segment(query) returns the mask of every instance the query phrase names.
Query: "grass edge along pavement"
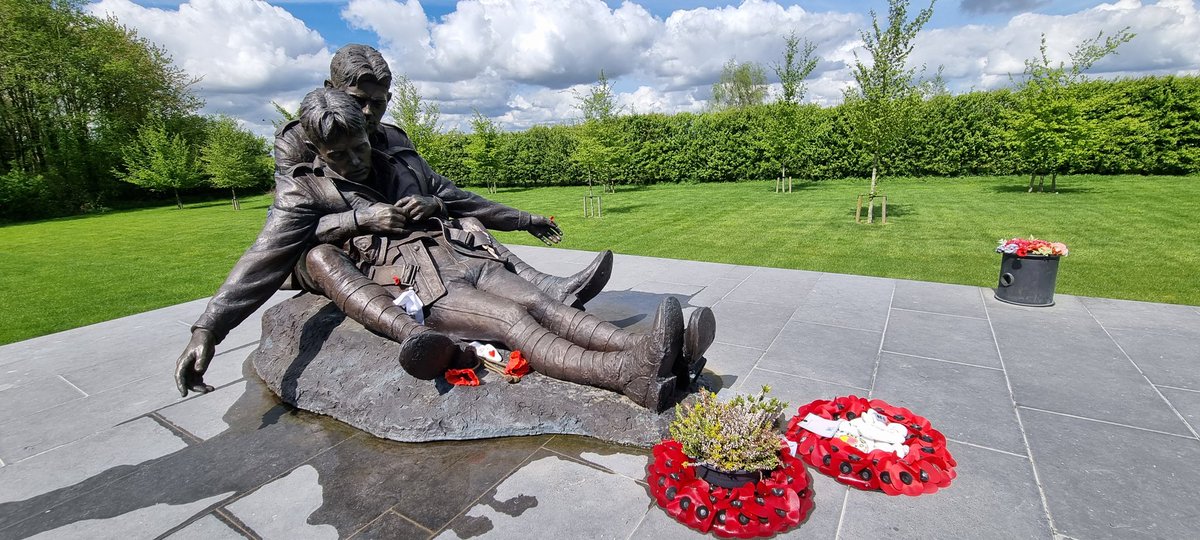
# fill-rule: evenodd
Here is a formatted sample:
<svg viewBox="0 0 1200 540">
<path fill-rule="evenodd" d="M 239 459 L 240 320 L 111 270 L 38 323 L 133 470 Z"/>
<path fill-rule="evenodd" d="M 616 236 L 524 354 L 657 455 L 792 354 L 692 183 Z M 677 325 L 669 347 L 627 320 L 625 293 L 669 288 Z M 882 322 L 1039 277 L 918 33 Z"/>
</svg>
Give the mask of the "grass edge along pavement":
<svg viewBox="0 0 1200 540">
<path fill-rule="evenodd" d="M 1059 193 L 1025 193 L 1027 179 L 1016 177 L 923 178 L 884 179 L 881 189 L 889 198 L 888 225 L 858 225 L 853 220 L 855 197 L 867 189 L 864 179 L 796 183 L 793 194 L 777 194 L 771 181 L 619 187 L 616 193 L 605 193 L 602 218 L 582 218 L 582 200 L 587 187 L 502 189 L 488 198 L 555 217 L 567 234 L 561 247 L 586 250 L 612 249 L 618 253 L 994 287 L 1001 257 L 992 251 L 1001 237 L 1032 236 L 1066 243 L 1072 252 L 1059 267 L 1058 293 L 1200 305 L 1200 290 L 1194 286 L 1200 259 L 1200 186 L 1195 177 L 1076 176 L 1061 178 Z M 0 227 L 0 312 L 0 343 L 8 343 L 212 295 L 262 226 L 270 196 L 245 197 L 241 212 L 230 209 L 227 200 L 193 204 L 180 211 L 174 205 L 12 225 Z M 539 245 L 535 238 L 520 232 L 498 234 L 505 243 Z"/>
</svg>

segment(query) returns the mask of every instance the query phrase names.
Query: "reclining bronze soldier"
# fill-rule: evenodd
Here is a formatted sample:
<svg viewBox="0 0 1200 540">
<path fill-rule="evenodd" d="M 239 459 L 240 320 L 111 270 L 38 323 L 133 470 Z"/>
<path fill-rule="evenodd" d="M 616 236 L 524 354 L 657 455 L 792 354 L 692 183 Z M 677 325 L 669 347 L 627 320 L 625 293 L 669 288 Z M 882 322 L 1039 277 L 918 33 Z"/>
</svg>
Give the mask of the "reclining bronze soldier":
<svg viewBox="0 0 1200 540">
<path fill-rule="evenodd" d="M 217 341 L 265 301 L 294 268 L 304 287 L 327 295 L 342 311 L 371 330 L 401 343 L 399 363 L 413 376 L 434 379 L 466 355 L 443 331 L 459 338 L 501 342 L 524 353 L 534 370 L 555 378 L 621 392 L 640 405 L 656 411 L 666 408 L 677 386 L 712 342 L 716 323 L 709 308 L 697 308 L 685 330 L 679 301 L 669 297 L 659 306 L 652 329 L 646 334 L 629 332 L 565 304 L 522 279 L 486 248 L 487 237 L 459 229 L 455 218 L 472 217 L 495 230 L 524 230 L 553 241 L 562 234 L 551 220 L 493 202 L 460 189 L 433 172 L 412 152 L 398 151 L 391 155 L 371 148 L 362 111 L 352 97 L 337 90 L 319 89 L 306 96 L 301 108 L 301 124 L 316 156 L 311 166 L 298 166 L 278 179 L 275 203 L 257 240 L 241 258 L 194 327 L 192 339 L 177 363 L 176 378 L 179 392 L 211 390 L 201 380 Z M 343 248 L 322 241 L 338 238 L 356 212 L 381 203 L 397 203 L 405 218 L 403 230 L 355 237 Z M 426 326 L 416 324 L 393 300 L 401 291 L 400 285 L 381 285 L 389 274 L 408 274 L 415 269 L 415 278 L 402 280 L 421 298 L 427 311 Z"/>
<path fill-rule="evenodd" d="M 392 77 L 389 67 L 382 55 L 375 48 L 359 44 L 349 44 L 339 49 L 331 59 L 330 78 L 325 81 L 325 87 L 344 91 L 358 102 L 367 121 L 367 130 L 372 147 L 389 154 L 404 148 L 416 154 L 415 147 L 405 132 L 397 126 L 381 122 L 391 98 L 390 88 Z M 493 237 L 491 241 L 494 251 L 520 276 L 559 300 L 580 308 L 602 290 L 611 274 L 612 264 L 612 252 L 605 249 L 585 268 L 572 276 L 562 277 L 548 275 L 537 270 L 516 256 Z M 311 164 L 315 156 L 306 143 L 303 131 L 297 119 L 282 126 L 276 135 L 274 153 L 277 174 L 285 174 L 294 166 Z M 380 205 L 357 215 L 359 228 L 368 231 L 402 226 L 405 218 L 402 210 L 392 205 Z M 299 285 L 293 281 L 286 288 L 295 288 Z M 476 229 L 484 229 L 475 222 Z M 548 238 L 542 238 L 549 245 Z M 479 234 L 487 234 L 485 229 Z"/>
</svg>

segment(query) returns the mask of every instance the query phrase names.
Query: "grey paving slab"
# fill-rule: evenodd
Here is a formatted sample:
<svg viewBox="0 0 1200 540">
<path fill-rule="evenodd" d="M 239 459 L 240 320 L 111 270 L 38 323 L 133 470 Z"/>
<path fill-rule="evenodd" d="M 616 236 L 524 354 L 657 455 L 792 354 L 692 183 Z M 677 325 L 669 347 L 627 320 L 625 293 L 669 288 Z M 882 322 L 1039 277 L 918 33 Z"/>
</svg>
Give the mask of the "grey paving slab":
<svg viewBox="0 0 1200 540">
<path fill-rule="evenodd" d="M 86 394 L 56 374 L 33 379 L 24 385 L 0 391 L 0 424 L 11 421 L 28 417 L 37 412 L 71 401 L 83 398 Z"/>
<path fill-rule="evenodd" d="M 578 461 L 604 469 L 642 483 L 646 481 L 647 473 L 646 469 L 652 457 L 649 449 L 623 446 L 578 436 L 555 435 L 543 448 Z"/>
<path fill-rule="evenodd" d="M 281 478 L 265 485 L 251 493 L 226 506 L 228 512 L 266 540 L 276 539 L 285 540 L 335 540 L 339 537 L 337 529 L 330 525 L 308 523 L 309 516 L 323 504 L 324 497 L 316 469 L 309 465 L 302 465 Z"/>
<path fill-rule="evenodd" d="M 804 271 L 769 268 L 760 268 L 744 279 L 741 284 L 726 296 L 726 300 L 764 304 L 782 307 L 790 311 L 794 310 L 809 293 L 820 277 L 820 273 Z"/>
<path fill-rule="evenodd" d="M 1200 390 L 1200 337 L 1153 333 L 1136 330 L 1108 329 L 1109 333 L 1121 348 L 1153 383 L 1185 388 Z"/>
<path fill-rule="evenodd" d="M 589 264 L 597 254 L 595 252 L 554 247 L 532 246 L 512 244 L 506 244 L 507 248 L 527 263 L 544 272 L 543 266 L 548 266 L 560 262 L 579 264 Z"/>
<path fill-rule="evenodd" d="M 708 286 L 718 279 L 726 279 L 730 276 L 738 276 L 742 272 L 732 265 L 717 263 L 681 260 L 667 260 L 666 267 L 652 277 L 658 280 L 673 283 Z"/>
<path fill-rule="evenodd" d="M 711 307 L 721 300 L 741 284 L 744 278 L 720 278 L 715 280 L 689 299 L 689 303 L 695 306 L 704 306 Z"/>
<path fill-rule="evenodd" d="M 1193 430 L 1200 431 L 1200 392 L 1159 387 L 1159 391 L 1166 397 L 1169 402 L 1183 417 Z"/>
<path fill-rule="evenodd" d="M 712 306 L 717 323 L 716 341 L 726 343 L 765 350 L 770 346 L 791 315 L 791 310 L 784 308 L 775 308 L 758 304 L 732 301 L 727 298 Z"/>
<path fill-rule="evenodd" d="M 831 539 L 836 537 L 837 528 L 842 509 L 846 488 L 827 477 L 820 475 L 813 476 L 810 471 L 812 483 L 814 507 L 807 518 L 796 527 L 772 537 L 780 540 L 803 539 Z M 704 535 L 674 520 L 663 509 L 652 503 L 643 520 L 630 538 L 634 540 L 647 540 L 689 538 L 713 538 L 713 534 Z"/>
<path fill-rule="evenodd" d="M 1003 371 L 961 365 L 887 353 L 882 353 L 872 397 L 882 399 L 893 405 L 906 407 L 929 419 L 935 427 L 948 437 L 974 444 L 1022 455 L 1026 454 L 1024 442 Z"/>
<path fill-rule="evenodd" d="M 153 538 L 169 531 L 180 523 L 211 506 L 231 494 L 227 493 L 184 504 L 173 505 L 167 504 L 158 504 L 109 518 L 81 520 L 29 537 L 30 539 L 49 540 L 112 538 Z"/>
<path fill-rule="evenodd" d="M 764 351 L 759 349 L 722 343 L 714 343 L 705 354 L 706 361 L 705 370 L 706 374 L 710 374 L 718 380 L 720 388 L 725 389 L 734 387 L 738 381 L 746 377 L 758 362 Z"/>
<path fill-rule="evenodd" d="M 680 301 L 682 306 L 690 306 L 690 297 L 701 290 L 698 286 L 645 281 L 628 290 L 622 291 L 604 291 L 586 305 L 586 311 L 600 318 L 632 331 L 647 331 L 652 325 L 655 313 L 662 301 L 669 297 L 673 297 Z"/>
<path fill-rule="evenodd" d="M 149 509 L 157 505 L 178 506 L 217 496 L 223 500 L 231 494 L 248 493 L 356 435 L 356 430 L 332 420 L 281 406 L 261 383 L 246 391 L 242 399 L 228 414 L 230 429 L 202 444 L 190 445 L 164 456 L 136 465 L 131 475 L 118 465 L 69 486 L 24 500 L 0 504 L 0 515 L 27 516 L 14 524 L 0 526 L 0 536 L 20 538 L 54 530 L 69 524 L 87 520 L 105 520 Z M 153 534 L 159 534 L 184 522 L 186 516 Z"/>
<path fill-rule="evenodd" d="M 154 337 L 165 335 L 161 330 L 173 324 L 175 320 L 196 319 L 203 311 L 208 299 L 196 300 L 86 326 L 67 331 L 6 345 L 0 347 L 0 367 L 19 361 L 33 360 L 45 365 L 51 374 L 61 367 L 69 368 L 79 366 L 81 358 L 89 358 L 93 361 L 127 357 L 133 352 L 151 350 L 162 345 L 166 341 Z"/>
<path fill-rule="evenodd" d="M 352 537 L 355 540 L 388 540 L 407 539 L 428 538 L 432 532 L 421 527 L 404 517 L 394 512 L 387 512 Z"/>
<path fill-rule="evenodd" d="M 140 418 L 54 449 L 12 465 L 0 469 L 0 503 L 21 501 L 63 489 L 114 468 L 120 468 L 127 474 L 134 472 L 132 466 L 164 456 L 187 447 L 186 443 L 171 431 L 149 418 Z M 0 506 L 0 527 L 27 516 L 6 515 Z"/>
<path fill-rule="evenodd" d="M 179 400 L 179 395 L 170 379 L 165 381 L 155 377 L 149 377 L 138 381 L 84 398 L 68 402 L 42 412 L 26 420 L 11 421 L 0 425 L 0 431 L 4 431 L 4 437 L 0 439 L 0 458 L 10 463 L 14 463 L 52 448 L 78 440 Z"/>
<path fill-rule="evenodd" d="M 1093 316 L 1108 329 L 1121 329 L 1147 332 L 1172 334 L 1200 338 L 1200 314 L 1191 306 L 1164 304 L 1112 299 L 1086 297 L 1081 300 Z"/>
<path fill-rule="evenodd" d="M 245 535 L 231 528 L 211 513 L 166 537 L 172 540 L 245 540 Z"/>
<path fill-rule="evenodd" d="M 792 316 L 793 320 L 883 332 L 885 327 L 891 303 L 894 286 L 894 280 L 878 278 L 824 273 L 819 279 Z"/>
<path fill-rule="evenodd" d="M 645 281 L 658 280 L 655 276 L 662 275 L 668 267 L 666 261 L 644 257 L 624 256 L 615 256 L 612 274 L 604 290 L 627 290 Z"/>
<path fill-rule="evenodd" d="M 763 371 L 759 369 L 755 369 L 734 389 L 740 392 L 754 393 L 760 390 L 762 386 L 767 385 L 772 389 L 770 395 L 788 403 L 783 416 L 788 419 L 797 411 L 799 407 L 819 399 L 832 399 L 839 396 L 848 395 L 866 396 L 868 392 L 862 389 Z"/>
<path fill-rule="evenodd" d="M 1191 465 L 1200 460 L 1199 441 L 1023 409 L 1021 413 L 1040 480 L 1045 491 L 1051 515 L 1058 532 L 1074 538 L 1191 538 L 1200 527 L 1200 514 L 1195 511 L 1194 501 L 1200 498 L 1200 471 Z"/>
<path fill-rule="evenodd" d="M 597 469 L 542 450 L 534 459 L 507 478 L 481 499 L 480 503 L 455 520 L 436 538 L 465 538 L 481 535 L 491 538 L 527 539 L 533 529 L 539 536 L 549 538 L 626 539 L 634 531 L 651 504 L 645 487 L 626 477 Z"/>
<path fill-rule="evenodd" d="M 342 537 L 365 526 L 377 516 L 390 509 L 431 530 L 439 529 L 510 473 L 539 449 L 550 437 L 532 437 L 412 444 L 398 443 L 363 435 L 331 449 L 308 462 L 319 474 L 326 501 L 310 518 L 309 522 L 333 525 Z"/>
<path fill-rule="evenodd" d="M 950 442 L 948 447 L 958 463 L 956 479 L 948 487 L 928 495 L 890 497 L 878 492 L 850 491 L 839 537 L 856 539 L 999 538 L 1053 538 L 1040 501 L 1029 460 L 1024 458 Z"/>
<path fill-rule="evenodd" d="M 65 378 L 89 394 L 111 389 L 150 376 L 171 372 L 172 366 L 190 339 L 189 329 L 196 317 L 189 320 L 177 319 L 175 325 L 164 328 L 152 327 L 144 329 L 146 334 L 153 332 L 155 336 L 145 336 L 139 339 L 150 339 L 159 344 L 154 348 L 136 348 L 126 355 L 99 359 L 83 363 L 81 367 L 60 372 Z M 294 295 L 296 291 L 281 291 L 227 335 L 218 347 L 217 354 L 222 355 L 258 341 L 261 334 L 261 316 L 265 311 L 279 302 Z M 223 363 L 228 360 L 214 357 L 214 363 Z M 79 346 L 87 348 L 87 341 L 80 340 Z"/>
<path fill-rule="evenodd" d="M 848 386 L 869 389 L 878 354 L 881 335 L 878 331 L 860 330 L 794 321 L 790 321 L 782 329 L 777 339 L 758 362 L 757 367 L 792 375 L 801 376 Z"/>
<path fill-rule="evenodd" d="M 1075 317 L 1059 317 L 1051 323 L 1039 318 L 1021 317 L 1019 313 L 1008 311 L 993 311 L 989 301 L 988 308 L 1016 401 L 1020 405 L 1130 425 L 1137 425 L 1171 433 L 1188 434 L 1187 429 L 1124 354 L 1094 319 Z"/>
<path fill-rule="evenodd" d="M 248 382 L 242 382 L 219 388 L 215 391 L 205 394 L 171 405 L 159 410 L 159 414 L 174 425 L 203 440 L 208 440 L 232 427 L 224 418 L 246 391 Z"/>
<path fill-rule="evenodd" d="M 990 325 L 987 320 L 975 318 L 893 309 L 891 313 L 882 349 L 887 351 L 991 367 L 1001 367 Z"/>
<path fill-rule="evenodd" d="M 986 318 L 980 287 L 904 280 L 896 280 L 895 293 L 892 304 L 894 308 L 979 318 Z M 984 290 L 985 294 L 992 295 L 991 291 Z"/>
</svg>

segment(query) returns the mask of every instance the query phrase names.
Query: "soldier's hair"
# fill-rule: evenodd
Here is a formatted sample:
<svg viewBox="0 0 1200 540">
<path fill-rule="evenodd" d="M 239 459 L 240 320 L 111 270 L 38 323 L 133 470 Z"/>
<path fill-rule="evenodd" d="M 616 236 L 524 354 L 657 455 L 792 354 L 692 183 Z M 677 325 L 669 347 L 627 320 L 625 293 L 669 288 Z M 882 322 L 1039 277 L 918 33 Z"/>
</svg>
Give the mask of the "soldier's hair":
<svg viewBox="0 0 1200 540">
<path fill-rule="evenodd" d="M 308 93 L 301 102 L 299 114 L 300 122 L 308 140 L 319 146 L 345 136 L 366 131 L 366 121 L 356 100 L 342 91 L 322 87 Z"/>
<path fill-rule="evenodd" d="M 335 88 L 345 88 L 359 83 L 360 79 L 369 78 L 384 86 L 390 86 L 392 75 L 388 66 L 382 55 L 375 49 L 369 46 L 360 44 L 349 44 L 337 50 L 331 61 L 330 68 L 330 81 Z"/>
</svg>

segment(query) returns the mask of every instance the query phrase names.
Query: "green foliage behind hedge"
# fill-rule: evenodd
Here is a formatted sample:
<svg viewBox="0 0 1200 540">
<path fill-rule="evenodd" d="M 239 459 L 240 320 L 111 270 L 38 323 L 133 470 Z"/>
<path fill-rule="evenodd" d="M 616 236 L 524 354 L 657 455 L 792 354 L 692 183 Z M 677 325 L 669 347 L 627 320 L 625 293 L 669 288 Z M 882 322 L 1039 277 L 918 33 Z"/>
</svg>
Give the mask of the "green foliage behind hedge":
<svg viewBox="0 0 1200 540">
<path fill-rule="evenodd" d="M 870 176 L 870 167 L 864 151 L 854 147 L 843 107 L 775 104 L 699 113 L 625 115 L 600 124 L 541 126 L 501 135 L 498 185 L 522 187 L 587 184 L 588 170 L 570 159 L 580 138 L 590 130 L 618 134 L 609 141 L 615 164 L 601 174 L 620 184 L 645 184 L 665 182 L 722 182 L 779 177 L 782 165 L 793 178 L 823 179 Z M 1070 88 L 1071 97 L 1081 104 L 1086 120 L 1093 123 L 1093 135 L 1067 165 L 1065 173 L 1182 175 L 1200 172 L 1200 77 L 1166 77 L 1086 82 Z M 908 134 L 896 156 L 884 163 L 884 174 L 895 176 L 947 176 L 1028 174 L 1015 149 L 1015 141 L 1005 116 L 1018 102 L 1018 95 L 1007 89 L 952 95 L 937 95 L 922 101 L 916 128 Z M 437 170 L 465 185 L 483 185 L 484 178 L 472 178 L 463 161 L 468 134 L 445 134 L 424 153 Z"/>
</svg>

